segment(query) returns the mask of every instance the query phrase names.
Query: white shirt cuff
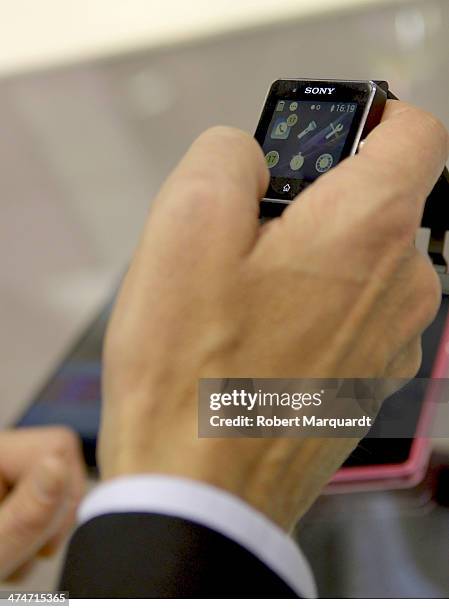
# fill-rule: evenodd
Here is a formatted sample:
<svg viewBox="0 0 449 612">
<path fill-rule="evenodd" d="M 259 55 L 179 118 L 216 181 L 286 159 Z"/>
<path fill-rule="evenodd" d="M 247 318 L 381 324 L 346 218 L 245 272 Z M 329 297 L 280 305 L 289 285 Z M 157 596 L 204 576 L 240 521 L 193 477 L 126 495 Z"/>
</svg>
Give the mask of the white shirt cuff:
<svg viewBox="0 0 449 612">
<path fill-rule="evenodd" d="M 316 597 L 316 586 L 308 563 L 299 548 L 289 536 L 262 514 L 239 498 L 225 491 L 204 483 L 183 478 L 161 475 L 133 475 L 116 478 L 98 485 L 85 499 L 79 509 L 79 522 L 83 523 L 101 515 L 113 513 L 142 512 L 174 516 L 195 522 L 216 531 L 244 547 L 280 577 L 301 597 Z"/>
</svg>

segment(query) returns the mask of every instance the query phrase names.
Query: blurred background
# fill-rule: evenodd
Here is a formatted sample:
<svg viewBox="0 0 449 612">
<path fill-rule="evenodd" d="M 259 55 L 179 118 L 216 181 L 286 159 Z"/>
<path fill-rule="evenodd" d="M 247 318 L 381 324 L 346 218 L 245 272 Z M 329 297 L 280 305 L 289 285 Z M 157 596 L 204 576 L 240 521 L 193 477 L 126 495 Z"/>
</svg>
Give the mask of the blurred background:
<svg viewBox="0 0 449 612">
<path fill-rule="evenodd" d="M 253 133 L 269 83 L 280 77 L 309 77 L 388 80 L 398 96 L 435 113 L 449 126 L 449 0 L 205 0 L 158 2 L 139 0 L 109 2 L 105 0 L 0 0 L 0 362 L 0 427 L 12 424 L 70 345 L 112 293 L 128 261 L 152 199 L 162 181 L 192 141 L 202 131 L 212 124 L 231 124 Z M 411 596 L 449 594 L 449 545 L 444 548 L 439 576 L 419 581 L 409 539 L 393 547 L 393 535 L 387 537 L 394 560 L 407 559 L 413 566 L 399 586 L 390 584 L 387 571 L 377 592 L 366 576 L 359 576 L 349 560 L 339 568 L 340 579 L 332 572 L 332 551 L 348 549 L 355 560 L 372 556 L 369 545 L 361 550 L 362 533 L 371 528 L 365 521 L 397 521 L 408 502 L 368 502 L 362 494 L 344 503 L 340 497 L 332 517 L 351 517 L 351 526 L 340 524 L 339 533 L 352 530 L 338 545 L 322 525 L 329 525 L 329 508 L 317 513 L 302 539 L 317 572 L 322 593 L 337 596 Z M 51 588 L 58 570 L 58 559 L 41 563 L 23 585 L 29 588 Z M 449 535 L 449 518 L 446 510 L 440 522 L 413 545 L 419 549 L 430 533 Z M 384 564 L 379 552 L 376 566 Z M 412 521 L 409 532 L 417 533 Z"/>
</svg>

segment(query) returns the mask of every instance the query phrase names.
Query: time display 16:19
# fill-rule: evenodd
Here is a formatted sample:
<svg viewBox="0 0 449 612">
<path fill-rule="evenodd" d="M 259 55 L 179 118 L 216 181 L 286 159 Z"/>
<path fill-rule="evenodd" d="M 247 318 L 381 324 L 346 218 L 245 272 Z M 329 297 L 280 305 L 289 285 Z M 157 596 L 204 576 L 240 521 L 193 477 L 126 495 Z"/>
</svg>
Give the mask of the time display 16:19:
<svg viewBox="0 0 449 612">
<path fill-rule="evenodd" d="M 332 106 L 331 112 L 340 112 L 345 113 L 349 112 L 351 113 L 355 111 L 357 106 L 356 104 L 344 103 L 339 103 L 341 104 L 336 104 Z"/>
</svg>

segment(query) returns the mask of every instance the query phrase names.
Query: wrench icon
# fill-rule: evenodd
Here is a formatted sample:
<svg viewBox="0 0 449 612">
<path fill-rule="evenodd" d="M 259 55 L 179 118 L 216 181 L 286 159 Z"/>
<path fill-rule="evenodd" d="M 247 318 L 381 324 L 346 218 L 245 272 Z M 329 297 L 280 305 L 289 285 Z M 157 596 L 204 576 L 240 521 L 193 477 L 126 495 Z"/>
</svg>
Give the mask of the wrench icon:
<svg viewBox="0 0 449 612">
<path fill-rule="evenodd" d="M 331 131 L 325 137 L 327 140 L 341 132 L 344 128 L 344 124 L 340 123 L 335 126 L 332 122 L 329 127 L 331 128 Z"/>
</svg>

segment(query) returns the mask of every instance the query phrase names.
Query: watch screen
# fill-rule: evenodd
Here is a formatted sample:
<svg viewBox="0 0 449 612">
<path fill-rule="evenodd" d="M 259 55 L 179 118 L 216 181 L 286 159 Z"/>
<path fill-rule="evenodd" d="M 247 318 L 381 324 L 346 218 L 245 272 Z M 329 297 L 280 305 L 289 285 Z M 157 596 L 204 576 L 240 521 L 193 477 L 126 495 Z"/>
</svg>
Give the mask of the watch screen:
<svg viewBox="0 0 449 612">
<path fill-rule="evenodd" d="M 356 153 L 360 139 L 370 132 L 381 120 L 387 99 L 386 91 L 381 84 L 388 88 L 388 83 L 369 81 L 349 81 L 305 79 L 278 79 L 270 87 L 254 136 L 262 149 L 270 172 L 270 181 L 260 209 L 262 216 L 271 217 L 279 215 L 296 196 L 347 157 Z"/>
<path fill-rule="evenodd" d="M 311 100 L 303 101 L 287 99 L 279 99 L 274 108 L 262 146 L 272 179 L 271 184 L 273 190 L 288 193 L 300 180 L 302 185 L 312 182 L 335 166 L 341 159 L 358 107 L 358 103 L 352 102 Z"/>
</svg>

